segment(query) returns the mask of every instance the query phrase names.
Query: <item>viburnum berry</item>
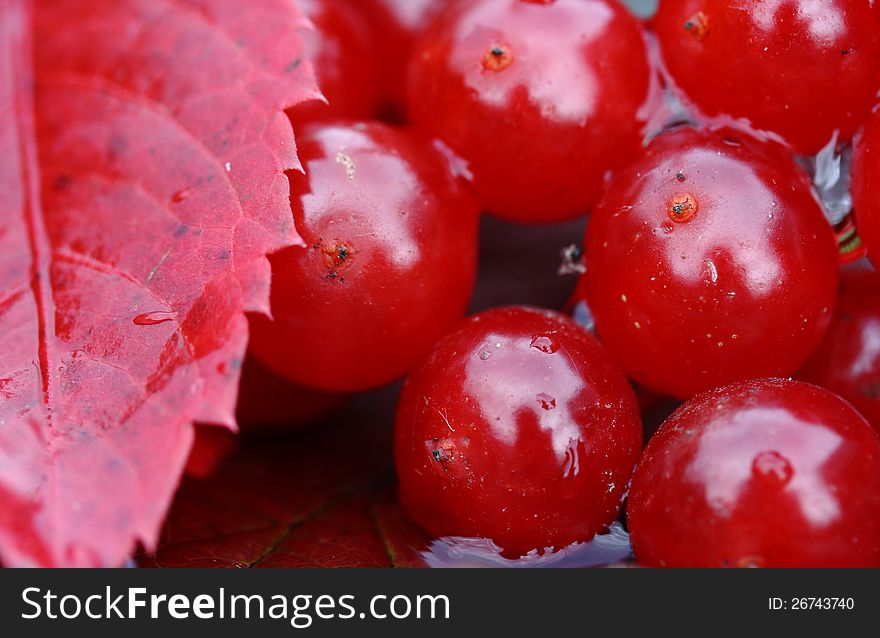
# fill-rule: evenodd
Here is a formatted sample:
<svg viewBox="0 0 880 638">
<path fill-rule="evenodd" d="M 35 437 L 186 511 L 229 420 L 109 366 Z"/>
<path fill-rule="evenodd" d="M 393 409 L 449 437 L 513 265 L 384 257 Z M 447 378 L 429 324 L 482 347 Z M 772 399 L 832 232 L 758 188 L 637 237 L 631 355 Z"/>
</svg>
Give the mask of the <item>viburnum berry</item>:
<svg viewBox="0 0 880 638">
<path fill-rule="evenodd" d="M 298 152 L 307 175 L 291 174 L 294 221 L 307 246 L 291 248 L 272 257 L 272 320 L 258 315 L 252 318 L 251 351 L 276 373 L 303 386 L 336 392 L 356 391 L 378 386 L 401 376 L 465 312 L 473 289 L 476 267 L 478 206 L 453 172 L 448 155 L 415 133 L 376 123 L 310 126 L 297 131 Z"/>
<path fill-rule="evenodd" d="M 843 270 L 839 298 L 831 325 L 819 348 L 799 374 L 800 378 L 831 390 L 852 403 L 875 428 L 880 432 L 880 276 L 870 268 L 854 265 Z"/>
<path fill-rule="evenodd" d="M 880 78 L 877 61 L 880 56 L 880 22 L 870 0 L 775 0 L 761 3 L 753 0 L 662 0 L 653 23 L 667 68 L 677 85 L 707 115 L 725 115 L 748 120 L 754 128 L 775 132 L 801 153 L 812 154 L 827 145 L 837 131 L 839 141 L 850 139 L 867 116 L 876 99 Z"/>
<path fill-rule="evenodd" d="M 562 314 L 522 307 L 504 307 L 474 315 L 440 340 L 426 360 L 409 374 L 400 399 L 394 435 L 395 455 L 402 504 L 415 521 L 434 536 L 488 537 L 511 555 L 588 540 L 616 519 L 624 492 L 641 448 L 642 430 L 632 389 L 592 336 Z"/>
<path fill-rule="evenodd" d="M 298 0 L 299 6 L 314 25 L 314 31 L 304 31 L 302 35 L 305 48 L 304 55 L 312 61 L 318 85 L 328 103 L 313 101 L 304 102 L 290 110 L 290 115 L 295 125 L 300 126 L 310 121 L 344 118 L 369 118 L 375 115 L 378 108 L 379 92 L 379 63 L 369 29 L 363 17 L 354 8 L 336 0 Z"/>
<path fill-rule="evenodd" d="M 347 0 L 349 4 L 357 8 L 365 18 L 371 30 L 371 42 L 381 68 L 380 81 L 380 94 L 386 114 L 397 120 L 403 117 L 406 72 L 418 39 L 440 12 L 449 6 L 462 0 Z"/>
<path fill-rule="evenodd" d="M 555 0 L 547 2 L 524 0 L 481 0 L 457 4 L 442 14 L 419 42 L 408 77 L 407 108 L 413 123 L 443 140 L 469 162 L 476 191 L 487 210 L 511 220 L 533 222 L 557 221 L 585 214 L 597 198 L 606 174 L 638 151 L 644 117 L 640 110 L 648 96 L 650 76 L 643 33 L 636 19 L 614 0 Z"/>
<path fill-rule="evenodd" d="M 253 357 L 248 357 L 243 364 L 236 414 L 236 420 L 242 431 L 261 431 L 291 429 L 326 419 L 347 403 L 348 395 L 316 390 L 290 383 L 273 372 Z"/>
<path fill-rule="evenodd" d="M 847 402 L 826 390 L 800 382 L 777 380 L 749 381 L 698 396 L 677 410 L 649 441 L 633 477 L 627 505 L 627 518 L 636 560 L 646 566 L 695 567 L 880 567 L 880 437 Z"/>
<path fill-rule="evenodd" d="M 686 128 L 656 138 L 641 157 L 617 174 L 591 216 L 585 237 L 585 275 L 579 290 L 585 293 L 600 339 L 624 371 L 647 388 L 682 399 L 728 383 L 758 377 L 791 375 L 808 359 L 826 331 L 835 303 L 839 274 L 835 237 L 812 190 L 809 179 L 780 146 L 730 132 L 702 133 Z"/>
<path fill-rule="evenodd" d="M 875 266 L 880 265 L 880 113 L 874 113 L 869 119 L 862 132 L 858 137 L 854 146 L 851 170 L 851 190 L 856 223 L 859 236 L 865 247 L 871 260 Z"/>
</svg>

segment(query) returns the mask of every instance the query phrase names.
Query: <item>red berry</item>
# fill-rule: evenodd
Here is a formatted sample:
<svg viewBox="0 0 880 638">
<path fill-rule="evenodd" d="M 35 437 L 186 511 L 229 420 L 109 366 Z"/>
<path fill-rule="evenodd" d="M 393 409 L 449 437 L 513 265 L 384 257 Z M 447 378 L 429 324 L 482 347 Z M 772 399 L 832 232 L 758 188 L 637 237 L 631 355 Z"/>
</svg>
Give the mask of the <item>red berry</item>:
<svg viewBox="0 0 880 638">
<path fill-rule="evenodd" d="M 253 316 L 252 352 L 275 372 L 298 384 L 335 392 L 354 391 L 381 385 L 403 374 L 449 326 L 465 313 L 475 278 L 478 208 L 451 171 L 446 156 L 414 133 L 378 124 L 356 124 L 306 128 L 298 132 L 298 151 L 308 177 L 292 174 L 293 208 L 296 224 L 307 245 L 289 249 L 272 257 L 272 309 L 275 321 Z"/>
<path fill-rule="evenodd" d="M 326 419 L 345 404 L 348 399 L 348 395 L 319 391 L 292 384 L 278 376 L 254 358 L 250 357 L 245 360 L 242 371 L 236 414 L 238 424 L 242 431 L 257 431 L 290 429 Z"/>
<path fill-rule="evenodd" d="M 563 546 L 589 539 L 617 518 L 622 497 L 641 447 L 642 432 L 633 392 L 594 339 L 571 320 L 555 313 L 520 307 L 494 309 L 470 318 L 437 344 L 426 361 L 409 374 L 400 400 L 395 431 L 395 455 L 402 503 L 412 517 L 432 535 L 489 538 L 509 553 Z"/>
<path fill-rule="evenodd" d="M 829 391 L 796 381 L 764 380 L 743 383 L 698 396 L 674 413 L 649 442 L 633 478 L 627 507 L 629 528 L 637 562 L 650 566 L 725 567 L 833 567 L 880 566 L 880 437 L 850 405 Z"/>
<path fill-rule="evenodd" d="M 556 0 L 548 3 L 525 0 L 480 0 L 461 4 L 442 14 L 421 40 L 411 67 L 408 88 L 408 109 L 414 123 L 442 139 L 470 163 L 476 189 L 488 211 L 513 220 L 535 222 L 556 221 L 585 214 L 597 198 L 606 174 L 636 152 L 641 138 L 640 106 L 648 99 L 649 71 L 643 34 L 637 21 L 615 2 L 607 0 Z"/>
<path fill-rule="evenodd" d="M 875 113 L 869 119 L 863 131 L 856 141 L 852 160 L 851 179 L 851 189 L 858 232 L 872 262 L 876 265 L 880 264 L 880 113 Z"/>
<path fill-rule="evenodd" d="M 348 3 L 359 9 L 371 28 L 371 42 L 379 60 L 382 71 L 380 79 L 381 98 L 391 115 L 399 118 L 404 110 L 404 92 L 406 73 L 417 40 L 441 11 L 450 5 L 461 0 L 348 0 Z"/>
<path fill-rule="evenodd" d="M 804 379 L 833 391 L 852 403 L 876 429 L 880 432 L 880 278 L 874 271 L 861 267 L 851 267 L 843 270 L 839 299 L 830 328 L 817 351 L 798 376 Z"/>
<path fill-rule="evenodd" d="M 218 468 L 235 450 L 239 442 L 238 435 L 226 428 L 208 425 L 196 424 L 192 446 L 185 467 L 186 476 L 201 479 L 208 479 L 215 473 Z"/>
<path fill-rule="evenodd" d="M 652 390 L 682 398 L 735 381 L 766 376 L 788 376 L 797 370 L 814 351 L 829 324 L 837 290 L 838 260 L 834 235 L 811 189 L 808 178 L 779 147 L 749 139 L 682 130 L 657 137 L 642 156 L 615 177 L 590 219 L 586 234 L 584 287 L 599 337 L 628 375 Z"/>
<path fill-rule="evenodd" d="M 775 132 L 802 153 L 813 154 L 827 144 L 836 130 L 843 140 L 851 138 L 874 104 L 878 87 L 878 58 L 880 54 L 880 23 L 869 0 L 774 0 L 760 3 L 753 0 L 661 0 L 654 25 L 669 72 L 690 99 L 708 115 L 727 115 L 748 120 L 755 128 Z"/>
<path fill-rule="evenodd" d="M 329 104 L 312 101 L 302 103 L 291 110 L 291 118 L 297 126 L 313 121 L 337 118 L 369 118 L 375 115 L 378 105 L 378 89 L 379 75 L 378 60 L 368 28 L 363 18 L 355 9 L 336 0 L 298 0 L 299 5 L 315 27 L 315 31 L 303 33 L 305 55 L 312 61 L 318 85 Z"/>
</svg>

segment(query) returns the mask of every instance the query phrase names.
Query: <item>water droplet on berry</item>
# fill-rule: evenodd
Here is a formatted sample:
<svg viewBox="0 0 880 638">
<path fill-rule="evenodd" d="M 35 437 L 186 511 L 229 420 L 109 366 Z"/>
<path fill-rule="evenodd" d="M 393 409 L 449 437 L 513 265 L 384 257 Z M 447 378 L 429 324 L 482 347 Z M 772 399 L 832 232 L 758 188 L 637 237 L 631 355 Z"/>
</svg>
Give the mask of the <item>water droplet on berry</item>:
<svg viewBox="0 0 880 638">
<path fill-rule="evenodd" d="M 554 354 L 559 350 L 560 346 L 558 342 L 552 334 L 546 334 L 542 335 L 534 335 L 529 346 L 547 354 Z"/>
<path fill-rule="evenodd" d="M 578 476 L 580 471 L 580 456 L 578 448 L 578 442 L 574 440 L 570 440 L 569 445 L 565 451 L 565 460 L 563 466 L 563 477 L 565 478 Z"/>
<path fill-rule="evenodd" d="M 543 410 L 550 411 L 556 408 L 556 399 L 548 394 L 543 392 L 536 395 L 536 398 L 540 406 Z"/>
<path fill-rule="evenodd" d="M 133 324 L 141 326 L 149 326 L 161 324 L 167 322 L 177 320 L 177 313 L 164 311 L 155 311 L 157 312 L 144 313 L 137 316 L 133 319 Z"/>
<path fill-rule="evenodd" d="M 765 451 L 757 455 L 754 459 L 752 465 L 752 473 L 755 478 L 769 487 L 782 488 L 791 480 L 794 470 L 789 460 L 776 451 Z"/>
<path fill-rule="evenodd" d="M 711 284 L 717 284 L 719 277 L 717 267 L 712 259 L 706 261 L 707 276 L 708 280 Z"/>
</svg>

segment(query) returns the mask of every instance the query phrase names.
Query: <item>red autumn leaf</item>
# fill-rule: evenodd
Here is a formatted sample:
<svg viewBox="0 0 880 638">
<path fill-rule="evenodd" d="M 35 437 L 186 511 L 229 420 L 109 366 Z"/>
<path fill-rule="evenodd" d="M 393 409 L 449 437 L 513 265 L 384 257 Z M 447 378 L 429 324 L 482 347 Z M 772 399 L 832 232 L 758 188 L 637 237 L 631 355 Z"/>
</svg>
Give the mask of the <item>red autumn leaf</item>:
<svg viewBox="0 0 880 638">
<path fill-rule="evenodd" d="M 360 402 L 331 421 L 284 435 L 244 437 L 240 449 L 225 461 L 208 481 L 188 477 L 183 483 L 168 518 L 157 554 L 140 558 L 140 565 L 158 567 L 403 567 L 426 566 L 421 554 L 429 540 L 403 515 L 393 495 L 389 426 L 391 417 L 378 415 Z"/>
<path fill-rule="evenodd" d="M 292 0 L 4 0 L 0 7 L 0 348 L 0 558 L 6 565 L 120 565 L 139 541 L 152 548 L 192 445 L 194 420 L 234 426 L 235 395 L 248 332 L 244 312 L 267 310 L 269 277 L 267 253 L 298 242 L 288 204 L 289 186 L 283 171 L 297 166 L 293 133 L 282 110 L 316 94 L 309 64 L 301 63 L 298 30 L 306 24 Z"/>
</svg>

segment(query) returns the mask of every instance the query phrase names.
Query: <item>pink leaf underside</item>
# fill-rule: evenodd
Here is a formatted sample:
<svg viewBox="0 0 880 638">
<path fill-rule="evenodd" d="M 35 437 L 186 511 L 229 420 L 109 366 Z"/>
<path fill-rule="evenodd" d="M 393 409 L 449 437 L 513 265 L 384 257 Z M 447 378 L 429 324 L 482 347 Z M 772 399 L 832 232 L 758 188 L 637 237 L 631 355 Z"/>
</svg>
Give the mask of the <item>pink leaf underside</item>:
<svg viewBox="0 0 880 638">
<path fill-rule="evenodd" d="M 0 447 L 0 561 L 11 566 L 108 566 L 121 564 L 139 542 L 153 547 L 192 443 L 194 420 L 234 426 L 234 403 L 247 334 L 245 311 L 267 311 L 269 276 L 266 254 L 299 242 L 290 211 L 286 169 L 297 168 L 293 131 L 282 109 L 317 95 L 310 65 L 300 61 L 299 30 L 307 25 L 292 0 L 4 0 L 0 5 Z"/>
</svg>

